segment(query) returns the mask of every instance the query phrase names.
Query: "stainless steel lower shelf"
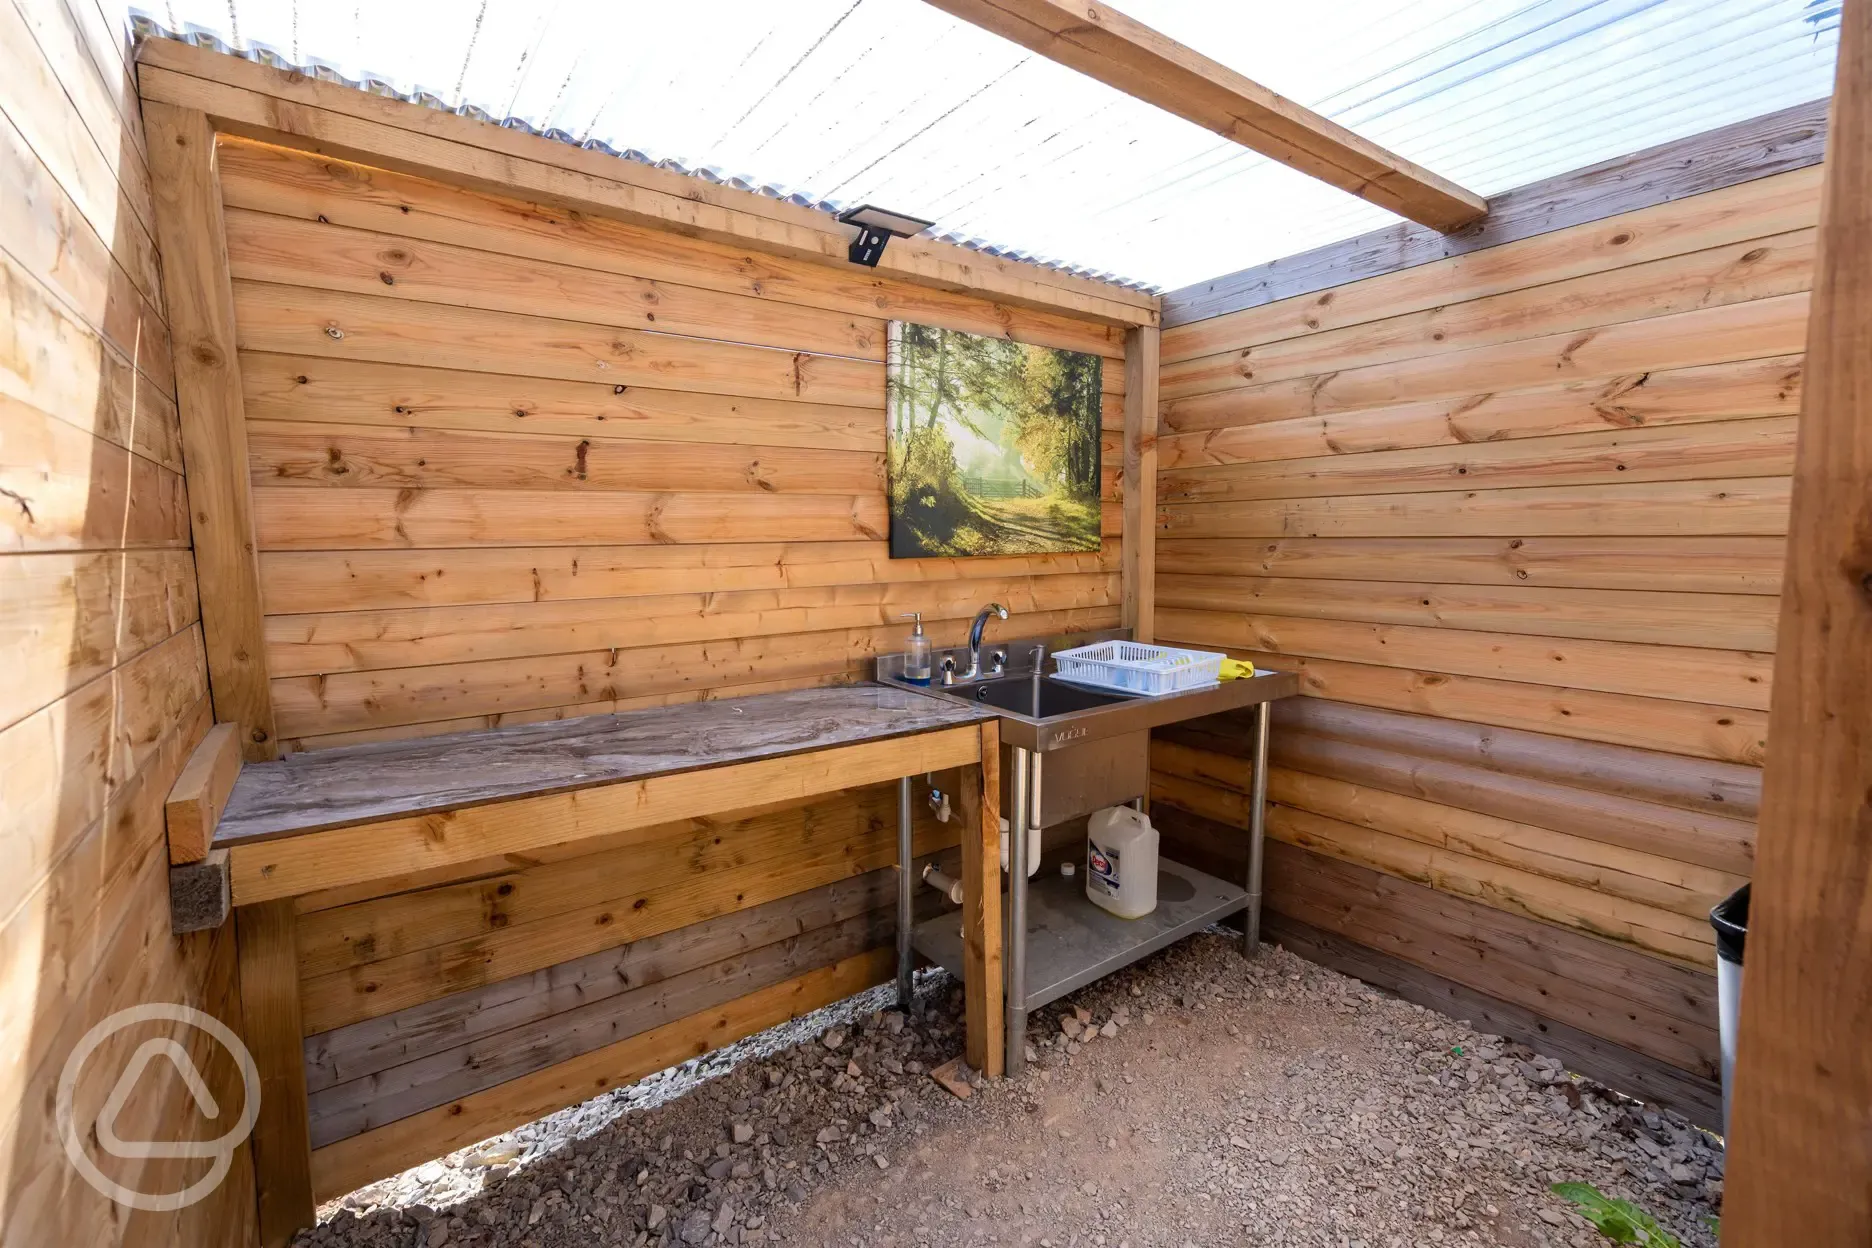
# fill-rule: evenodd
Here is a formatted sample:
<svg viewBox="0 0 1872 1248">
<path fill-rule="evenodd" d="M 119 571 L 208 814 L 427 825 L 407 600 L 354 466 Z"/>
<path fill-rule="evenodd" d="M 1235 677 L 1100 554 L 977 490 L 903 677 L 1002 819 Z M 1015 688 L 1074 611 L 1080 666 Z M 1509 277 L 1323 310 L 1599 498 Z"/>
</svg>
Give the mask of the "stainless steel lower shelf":
<svg viewBox="0 0 1872 1248">
<path fill-rule="evenodd" d="M 1113 915 L 1086 899 L 1082 873 L 1069 879 L 1044 871 L 1029 882 L 1025 1009 L 1036 1009 L 1246 907 L 1245 889 L 1179 863 L 1160 859 L 1157 908 L 1145 917 L 1127 920 Z M 917 925 L 914 936 L 915 951 L 960 978 L 964 974 L 960 912 L 951 911 Z"/>
</svg>

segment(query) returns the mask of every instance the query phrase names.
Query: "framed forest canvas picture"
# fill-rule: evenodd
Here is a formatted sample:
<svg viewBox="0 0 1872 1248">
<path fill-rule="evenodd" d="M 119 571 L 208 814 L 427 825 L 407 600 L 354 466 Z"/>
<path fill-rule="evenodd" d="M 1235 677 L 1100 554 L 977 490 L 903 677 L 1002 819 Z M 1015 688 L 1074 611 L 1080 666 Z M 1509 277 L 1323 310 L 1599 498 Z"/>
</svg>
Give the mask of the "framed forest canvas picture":
<svg viewBox="0 0 1872 1248">
<path fill-rule="evenodd" d="M 895 558 L 1097 551 L 1100 541 L 1100 357 L 903 322 L 890 323 L 887 359 L 888 449 L 891 555 Z"/>
</svg>

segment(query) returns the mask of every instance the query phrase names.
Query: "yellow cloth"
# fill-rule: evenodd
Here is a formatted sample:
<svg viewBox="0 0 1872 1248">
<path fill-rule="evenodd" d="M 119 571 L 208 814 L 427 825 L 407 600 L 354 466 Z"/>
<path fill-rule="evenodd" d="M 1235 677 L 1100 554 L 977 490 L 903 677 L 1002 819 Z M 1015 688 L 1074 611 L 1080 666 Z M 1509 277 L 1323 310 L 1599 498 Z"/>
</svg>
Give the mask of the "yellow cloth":
<svg viewBox="0 0 1872 1248">
<path fill-rule="evenodd" d="M 1229 658 L 1225 658 L 1221 665 L 1219 678 L 1224 681 L 1242 678 L 1250 678 L 1256 675 L 1254 666 L 1251 662 Z"/>
</svg>

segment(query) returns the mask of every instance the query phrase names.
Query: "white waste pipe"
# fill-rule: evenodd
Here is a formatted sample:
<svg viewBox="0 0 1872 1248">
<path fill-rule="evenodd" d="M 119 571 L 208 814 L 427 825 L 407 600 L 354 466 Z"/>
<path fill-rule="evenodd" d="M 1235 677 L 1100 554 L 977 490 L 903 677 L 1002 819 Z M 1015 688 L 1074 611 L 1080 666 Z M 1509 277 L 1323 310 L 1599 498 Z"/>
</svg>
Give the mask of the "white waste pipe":
<svg viewBox="0 0 1872 1248">
<path fill-rule="evenodd" d="M 924 867 L 922 878 L 925 883 L 944 895 L 953 904 L 961 905 L 964 897 L 962 882 L 937 869 L 932 862 Z"/>
<path fill-rule="evenodd" d="M 1042 837 L 1043 829 L 1037 826 L 1029 826 L 1027 835 L 1028 851 L 1027 876 L 1032 877 L 1037 873 L 1041 865 L 1042 853 Z M 1000 842 L 1001 866 L 1004 873 L 1009 870 L 1009 840 L 1010 836 L 1009 821 L 1003 817 L 1000 821 Z"/>
</svg>

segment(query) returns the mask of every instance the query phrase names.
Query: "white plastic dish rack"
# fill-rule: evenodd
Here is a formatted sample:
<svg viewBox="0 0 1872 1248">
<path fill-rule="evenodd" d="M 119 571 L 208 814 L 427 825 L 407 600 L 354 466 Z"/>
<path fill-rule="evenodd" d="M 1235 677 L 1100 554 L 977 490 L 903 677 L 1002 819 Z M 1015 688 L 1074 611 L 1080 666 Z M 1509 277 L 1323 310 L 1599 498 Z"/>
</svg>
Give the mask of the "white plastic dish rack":
<svg viewBox="0 0 1872 1248">
<path fill-rule="evenodd" d="M 1217 683 L 1224 654 L 1120 640 L 1096 643 L 1055 653 L 1057 677 L 1068 682 L 1133 693 L 1160 694 L 1181 691 Z"/>
</svg>

